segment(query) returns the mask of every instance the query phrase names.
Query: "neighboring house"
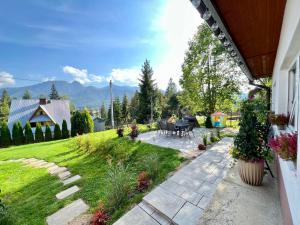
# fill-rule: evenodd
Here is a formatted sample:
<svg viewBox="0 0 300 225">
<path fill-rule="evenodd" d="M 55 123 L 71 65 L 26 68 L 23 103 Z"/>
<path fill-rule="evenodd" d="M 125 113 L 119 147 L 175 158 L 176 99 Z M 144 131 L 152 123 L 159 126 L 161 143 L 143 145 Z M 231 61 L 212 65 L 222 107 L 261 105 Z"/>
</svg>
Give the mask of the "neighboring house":
<svg viewBox="0 0 300 225">
<path fill-rule="evenodd" d="M 58 100 L 37 99 L 23 100 L 12 100 L 9 114 L 8 123 L 8 127 L 12 133 L 13 123 L 20 121 L 23 128 L 28 120 L 31 126 L 34 133 L 37 123 L 40 123 L 44 132 L 45 132 L 45 127 L 48 123 L 53 133 L 54 129 L 54 125 L 59 124 L 62 128 L 62 123 L 64 119 L 66 120 L 68 129 L 69 130 L 71 129 L 70 114 L 69 100 Z"/>
<path fill-rule="evenodd" d="M 265 77 L 272 77 L 272 93 L 270 109 L 277 114 L 283 113 L 290 114 L 290 123 L 285 132 L 298 132 L 298 156 L 296 162 L 283 160 L 278 157 L 278 178 L 282 212 L 285 225 L 300 225 L 300 136 L 299 132 L 300 128 L 300 60 L 300 0 L 277 0 L 273 1 L 261 0 L 242 1 L 238 0 L 191 0 L 191 1 L 209 26 L 225 47 L 235 59 L 249 79 L 250 83 L 257 79 Z M 260 85 L 260 88 L 269 89 Z M 277 128 L 273 127 L 276 134 Z"/>
<path fill-rule="evenodd" d="M 93 119 L 94 123 L 94 132 L 104 131 L 105 129 L 105 119 L 104 119 L 97 117 Z"/>
</svg>

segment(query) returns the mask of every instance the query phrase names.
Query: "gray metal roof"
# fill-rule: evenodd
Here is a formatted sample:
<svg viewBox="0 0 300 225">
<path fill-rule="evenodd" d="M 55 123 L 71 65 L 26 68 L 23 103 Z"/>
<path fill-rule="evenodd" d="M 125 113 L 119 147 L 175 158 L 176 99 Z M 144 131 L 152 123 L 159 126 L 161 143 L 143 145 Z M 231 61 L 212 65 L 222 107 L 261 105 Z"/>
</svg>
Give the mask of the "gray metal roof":
<svg viewBox="0 0 300 225">
<path fill-rule="evenodd" d="M 40 107 L 42 108 L 51 119 L 61 126 L 64 119 L 67 121 L 67 125 L 69 130 L 71 129 L 70 114 L 69 100 L 53 100 L 45 105 L 40 105 L 39 103 L 39 99 L 34 99 L 26 100 L 20 99 L 22 100 L 12 100 L 10 110 L 8 121 L 8 126 L 10 130 L 12 130 L 13 124 L 18 121 L 20 121 L 23 127 L 24 127 L 26 123 L 31 117 L 36 110 Z"/>
</svg>

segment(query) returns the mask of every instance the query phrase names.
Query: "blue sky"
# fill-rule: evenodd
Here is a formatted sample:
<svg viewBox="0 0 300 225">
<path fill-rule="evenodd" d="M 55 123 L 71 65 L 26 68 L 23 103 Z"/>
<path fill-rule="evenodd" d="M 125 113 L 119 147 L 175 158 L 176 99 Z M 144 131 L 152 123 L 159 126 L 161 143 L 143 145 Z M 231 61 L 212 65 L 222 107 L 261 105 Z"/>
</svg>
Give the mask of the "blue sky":
<svg viewBox="0 0 300 225">
<path fill-rule="evenodd" d="M 104 86 L 110 78 L 116 83 L 126 85 L 136 85 L 141 65 L 146 58 L 150 60 L 154 70 L 154 76 L 160 89 L 165 87 L 171 75 L 177 82 L 181 73 L 180 69 L 188 41 L 192 37 L 201 21 L 200 16 L 193 7 L 189 0 L 112 0 L 108 1 L 90 0 L 28 0 L 24 1 L 16 0 L 1 1 L 0 16 L 0 87 L 17 86 L 24 86 L 47 80 L 62 80 L 71 81 L 75 80 L 85 85 Z M 22 81 L 17 78 L 29 79 L 34 81 Z"/>
</svg>

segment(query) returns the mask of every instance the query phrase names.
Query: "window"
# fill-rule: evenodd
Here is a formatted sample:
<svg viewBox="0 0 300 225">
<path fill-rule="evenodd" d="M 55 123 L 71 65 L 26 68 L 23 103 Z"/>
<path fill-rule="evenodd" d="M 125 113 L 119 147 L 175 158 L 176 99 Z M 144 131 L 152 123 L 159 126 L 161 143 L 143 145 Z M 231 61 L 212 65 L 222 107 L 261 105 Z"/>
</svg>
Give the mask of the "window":
<svg viewBox="0 0 300 225">
<path fill-rule="evenodd" d="M 290 116 L 290 120 L 289 125 L 292 125 L 290 126 L 295 127 L 295 113 L 296 107 L 295 103 L 296 97 L 296 66 L 295 64 L 289 72 L 288 77 L 288 107 L 287 111 Z"/>
</svg>

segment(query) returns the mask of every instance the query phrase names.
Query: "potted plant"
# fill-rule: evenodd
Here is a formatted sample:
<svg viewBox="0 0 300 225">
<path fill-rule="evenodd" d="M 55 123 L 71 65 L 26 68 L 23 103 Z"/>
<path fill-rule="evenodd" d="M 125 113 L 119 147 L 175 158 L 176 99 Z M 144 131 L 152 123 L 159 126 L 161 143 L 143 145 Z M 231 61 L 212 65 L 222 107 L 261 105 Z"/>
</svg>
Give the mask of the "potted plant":
<svg viewBox="0 0 300 225">
<path fill-rule="evenodd" d="M 238 167 L 240 176 L 243 181 L 248 184 L 258 186 L 256 185 L 261 185 L 263 179 L 264 173 L 264 161 L 270 157 L 270 153 L 269 149 L 265 147 L 265 130 L 263 125 L 259 123 L 255 110 L 255 106 L 251 101 L 246 101 L 242 104 L 241 111 L 241 115 L 240 128 L 239 132 L 236 137 L 234 142 L 235 146 L 232 151 L 232 156 L 238 160 Z"/>
<path fill-rule="evenodd" d="M 138 130 L 138 126 L 134 124 L 131 126 L 131 131 L 129 135 L 130 135 L 131 139 L 134 140 L 138 137 L 139 131 Z"/>
<path fill-rule="evenodd" d="M 284 114 L 280 114 L 276 115 L 276 124 L 279 128 L 280 129 L 285 129 L 285 126 L 288 124 L 289 120 L 289 116 L 287 116 Z"/>
<path fill-rule="evenodd" d="M 271 149 L 283 159 L 286 160 L 295 160 L 297 157 L 297 133 L 292 133 L 290 134 L 281 134 L 281 135 L 270 139 L 268 145 Z"/>
<path fill-rule="evenodd" d="M 118 137 L 123 137 L 124 135 L 124 129 L 121 127 L 120 126 L 117 130 L 117 133 Z"/>
</svg>

